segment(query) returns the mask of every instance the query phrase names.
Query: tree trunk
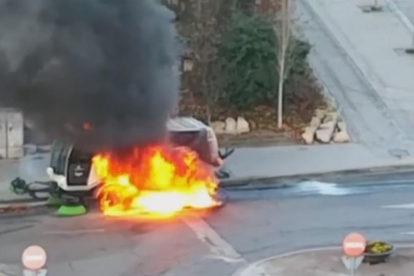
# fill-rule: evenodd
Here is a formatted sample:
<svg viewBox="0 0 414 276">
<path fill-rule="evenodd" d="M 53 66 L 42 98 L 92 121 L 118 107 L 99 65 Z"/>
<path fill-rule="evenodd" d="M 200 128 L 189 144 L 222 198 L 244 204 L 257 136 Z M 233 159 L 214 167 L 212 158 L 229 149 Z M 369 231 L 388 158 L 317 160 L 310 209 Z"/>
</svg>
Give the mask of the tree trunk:
<svg viewBox="0 0 414 276">
<path fill-rule="evenodd" d="M 212 122 L 211 121 L 212 115 L 211 113 L 210 102 L 209 100 L 206 106 L 206 111 L 207 115 L 206 113 L 207 117 L 206 119 L 207 121 L 207 125 L 209 125 L 210 126 Z"/>
<path fill-rule="evenodd" d="M 288 47 L 289 42 L 290 18 L 290 5 L 289 0 L 282 0 L 282 6 L 281 10 L 282 14 L 282 27 L 281 25 L 282 30 L 280 43 L 278 47 L 280 49 L 278 54 L 279 64 L 279 72 L 278 95 L 278 114 L 277 118 L 278 128 L 281 129 L 283 125 L 283 99 L 285 74 L 286 60 L 286 55 Z"/>
<path fill-rule="evenodd" d="M 282 53 L 282 58 L 279 70 L 279 74 L 278 93 L 278 123 L 278 128 L 281 129 L 283 125 L 283 94 L 284 82 L 285 60 L 284 53 Z"/>
</svg>

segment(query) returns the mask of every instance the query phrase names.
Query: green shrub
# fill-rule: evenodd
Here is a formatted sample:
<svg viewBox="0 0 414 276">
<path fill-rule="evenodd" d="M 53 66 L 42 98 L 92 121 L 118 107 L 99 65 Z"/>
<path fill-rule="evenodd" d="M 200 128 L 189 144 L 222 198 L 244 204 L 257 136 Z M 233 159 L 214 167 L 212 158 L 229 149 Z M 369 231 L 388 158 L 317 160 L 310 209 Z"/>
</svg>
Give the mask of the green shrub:
<svg viewBox="0 0 414 276">
<path fill-rule="evenodd" d="M 220 61 L 220 77 L 223 93 L 223 100 L 228 107 L 236 109 L 246 109 L 257 103 L 263 103 L 274 97 L 277 84 L 277 74 L 276 37 L 270 22 L 260 15 L 246 15 L 237 11 L 232 17 L 229 27 L 222 37 L 220 43 L 218 57 Z"/>
<path fill-rule="evenodd" d="M 308 65 L 307 60 L 306 60 L 311 48 L 310 44 L 304 41 L 294 38 L 292 53 L 292 55 L 290 61 L 291 62 L 290 67 L 290 71 L 288 75 L 289 80 L 289 76 L 294 75 L 303 75 L 302 76 L 308 73 Z"/>
<path fill-rule="evenodd" d="M 265 104 L 276 105 L 276 101 L 278 78 L 277 39 L 276 35 L 272 27 L 272 23 L 266 19 L 268 17 L 258 14 L 248 14 L 236 12 L 232 17 L 226 32 L 221 37 L 218 54 L 220 66 L 220 81 L 222 93 L 222 102 L 229 108 L 240 110 L 247 109 L 253 105 L 267 103 Z M 294 80 L 293 76 L 305 76 L 309 71 L 306 59 L 310 51 L 311 47 L 308 43 L 295 38 L 291 38 L 293 39 L 291 54 L 288 59 L 289 65 L 289 71 L 287 75 L 287 82 Z M 285 91 L 286 94 L 291 91 Z"/>
</svg>

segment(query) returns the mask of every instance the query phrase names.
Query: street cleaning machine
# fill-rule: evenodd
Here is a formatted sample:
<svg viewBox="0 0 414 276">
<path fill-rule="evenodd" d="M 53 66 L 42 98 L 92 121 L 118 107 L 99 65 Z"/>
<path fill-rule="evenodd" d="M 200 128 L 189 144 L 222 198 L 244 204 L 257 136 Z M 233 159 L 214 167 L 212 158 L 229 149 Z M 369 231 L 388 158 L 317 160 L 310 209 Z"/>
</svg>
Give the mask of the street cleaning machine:
<svg viewBox="0 0 414 276">
<path fill-rule="evenodd" d="M 50 182 L 36 182 L 36 184 L 45 185 L 45 188 L 35 189 L 30 188 L 31 184 L 27 184 L 22 180 L 18 178 L 11 183 L 13 189 L 17 194 L 28 193 L 33 197 L 38 198 L 36 193 L 49 193 L 48 205 L 60 206 L 56 213 L 60 216 L 72 216 L 85 214 L 87 211 L 85 199 L 92 197 L 96 189 L 101 183 L 94 170 L 92 164 L 93 152 L 88 152 L 81 150 L 74 144 L 70 144 L 59 141 L 55 141 L 52 148 L 51 153 L 50 165 L 46 171 L 50 179 Z M 202 122 L 191 117 L 177 117 L 169 121 L 167 125 L 169 133 L 169 139 L 171 144 L 175 146 L 184 146 L 189 148 L 196 152 L 201 160 L 214 168 L 218 179 L 228 178 L 231 175 L 223 169 L 223 161 L 234 152 L 234 149 L 225 149 L 223 152 L 219 150 L 217 138 L 213 130 Z"/>
</svg>

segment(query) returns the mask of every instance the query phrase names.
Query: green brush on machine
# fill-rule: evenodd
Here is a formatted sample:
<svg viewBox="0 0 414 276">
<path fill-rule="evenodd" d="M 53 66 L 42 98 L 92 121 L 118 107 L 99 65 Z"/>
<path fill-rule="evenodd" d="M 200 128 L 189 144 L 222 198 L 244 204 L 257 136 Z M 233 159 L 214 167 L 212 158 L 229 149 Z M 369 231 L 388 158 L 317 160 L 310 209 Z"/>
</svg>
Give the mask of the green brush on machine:
<svg viewBox="0 0 414 276">
<path fill-rule="evenodd" d="M 66 202 L 58 208 L 57 213 L 58 216 L 63 216 L 65 217 L 82 215 L 87 213 L 88 211 L 85 204 L 84 203 L 81 198 L 67 198 L 63 201 Z"/>
</svg>

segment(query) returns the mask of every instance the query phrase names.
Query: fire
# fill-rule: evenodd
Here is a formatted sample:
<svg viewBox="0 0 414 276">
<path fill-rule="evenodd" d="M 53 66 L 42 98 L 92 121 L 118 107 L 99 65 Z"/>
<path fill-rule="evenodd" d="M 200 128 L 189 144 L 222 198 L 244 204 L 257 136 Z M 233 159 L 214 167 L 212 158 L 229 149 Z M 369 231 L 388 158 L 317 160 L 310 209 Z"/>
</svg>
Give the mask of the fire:
<svg viewBox="0 0 414 276">
<path fill-rule="evenodd" d="M 98 177 L 103 183 L 97 194 L 103 214 L 110 216 L 138 215 L 147 214 L 159 217 L 170 217 L 186 208 L 206 209 L 222 204 L 214 197 L 217 191 L 217 181 L 212 170 L 198 158 L 197 154 L 189 149 L 181 147 L 177 148 L 163 145 L 143 148 L 136 148 L 127 154 L 119 155 L 111 153 L 97 154 L 93 159 L 93 166 Z"/>
</svg>

